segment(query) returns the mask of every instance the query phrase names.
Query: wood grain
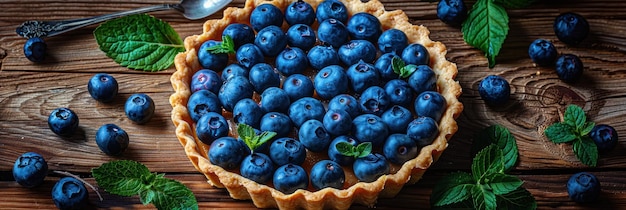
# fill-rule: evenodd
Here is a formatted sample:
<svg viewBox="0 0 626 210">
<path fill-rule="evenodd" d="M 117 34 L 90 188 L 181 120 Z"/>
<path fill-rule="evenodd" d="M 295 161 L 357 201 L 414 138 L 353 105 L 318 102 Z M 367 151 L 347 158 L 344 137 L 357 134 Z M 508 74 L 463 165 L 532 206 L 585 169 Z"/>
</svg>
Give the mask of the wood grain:
<svg viewBox="0 0 626 210">
<path fill-rule="evenodd" d="M 597 123 L 610 124 L 620 133 L 626 133 L 626 85 L 623 81 L 626 77 L 626 2 L 619 0 L 586 1 L 580 0 L 538 1 L 529 8 L 508 10 L 510 31 L 494 69 L 488 69 L 483 53 L 465 44 L 460 29 L 443 24 L 436 16 L 437 1 L 382 0 L 387 10 L 404 10 L 414 24 L 428 26 L 431 39 L 444 43 L 448 49 L 447 58 L 458 65 L 459 71 L 457 78 L 463 89 L 460 99 L 466 109 L 457 120 L 460 128 L 441 157 L 418 184 L 406 187 L 395 199 L 380 199 L 376 209 L 427 208 L 431 189 L 439 178 L 452 171 L 468 170 L 471 163 L 470 147 L 476 132 L 490 125 L 501 124 L 509 128 L 516 138 L 520 152 L 520 162 L 513 172 L 525 181 L 524 185 L 536 198 L 541 209 L 553 208 L 566 209 L 592 209 L 598 206 L 604 209 L 626 209 L 626 180 L 623 175 L 626 170 L 626 144 L 622 139 L 614 151 L 601 155 L 598 168 L 589 168 L 579 163 L 568 144 L 558 145 L 549 142 L 543 135 L 543 129 L 560 119 L 566 106 L 570 104 L 581 105 L 587 112 L 589 118 Z M 212 188 L 190 163 L 176 138 L 169 114 L 171 110 L 168 99 L 172 91 L 168 76 L 176 70 L 172 67 L 162 72 L 144 72 L 131 70 L 119 66 L 100 51 L 92 35 L 95 25 L 46 39 L 48 46 L 47 60 L 40 64 L 32 64 L 23 55 L 22 47 L 26 40 L 15 34 L 15 27 L 25 20 L 49 20 L 87 17 L 156 4 L 173 3 L 178 1 L 101 0 L 97 2 L 82 0 L 42 0 L 30 1 L 6 0 L 0 3 L 0 101 L 0 189 L 0 209 L 55 209 L 48 193 L 58 177 L 53 175 L 42 186 L 32 189 L 22 188 L 13 181 L 10 171 L 17 156 L 28 151 L 37 151 L 47 159 L 51 170 L 62 170 L 82 175 L 93 184 L 88 171 L 107 161 L 117 159 L 132 159 L 146 164 L 151 170 L 181 181 L 193 190 L 202 209 L 254 209 L 252 202 L 232 200 L 224 190 Z M 569 85 L 560 81 L 551 67 L 536 67 L 527 56 L 528 45 L 537 38 L 553 41 L 560 53 L 577 54 L 585 64 L 583 80 Z M 571 174 L 584 170 L 593 171 L 602 182 L 603 191 L 601 200 L 592 205 L 579 205 L 568 200 L 564 185 Z M 587 18 L 591 26 L 591 35 L 578 46 L 568 46 L 557 40 L 552 28 L 553 20 L 560 12 L 578 12 Z M 129 151 L 118 157 L 105 156 L 97 147 L 94 140 L 95 131 L 104 123 L 115 123 L 127 131 L 131 140 Z M 511 102 L 502 107 L 489 107 L 480 99 L 476 86 L 486 75 L 502 75 L 512 86 Z M 148 93 L 156 102 L 157 116 L 146 125 L 138 125 L 131 122 L 124 116 L 123 107 L 125 99 L 133 93 Z M 46 123 L 49 112 L 58 107 L 69 107 L 79 114 L 81 133 L 69 139 L 60 139 L 49 130 Z M 111 73 L 120 83 L 120 96 L 110 104 L 97 103 L 88 95 L 86 84 L 90 77 L 99 72 Z M 189 21 L 173 11 L 150 13 L 169 22 L 182 37 L 200 33 L 204 20 Z M 143 206 L 136 197 L 126 198 L 105 194 L 105 201 L 100 202 L 91 191 L 90 198 L 95 208 L 118 209 L 153 209 L 153 206 Z M 230 6 L 242 6 L 244 0 L 235 0 Z M 466 1 L 470 7 L 476 1 Z M 219 13 L 209 18 L 220 18 Z M 355 209 L 365 209 L 359 205 Z"/>
</svg>

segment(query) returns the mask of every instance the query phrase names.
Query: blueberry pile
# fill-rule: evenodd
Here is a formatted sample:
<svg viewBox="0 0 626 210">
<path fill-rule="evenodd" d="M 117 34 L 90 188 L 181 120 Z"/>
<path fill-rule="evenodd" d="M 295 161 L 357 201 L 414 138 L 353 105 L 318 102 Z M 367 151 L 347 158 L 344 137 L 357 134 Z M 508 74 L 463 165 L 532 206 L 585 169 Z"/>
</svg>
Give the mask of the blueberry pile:
<svg viewBox="0 0 626 210">
<path fill-rule="evenodd" d="M 193 75 L 190 82 L 191 95 L 186 106 L 195 125 L 197 139 L 209 146 L 208 157 L 211 163 L 227 170 L 236 171 L 244 177 L 259 183 L 271 185 L 283 193 L 292 193 L 298 189 L 319 190 L 328 187 L 343 189 L 347 173 L 353 173 L 361 182 L 372 182 L 391 171 L 392 166 L 401 164 L 416 157 L 422 147 L 431 144 L 439 132 L 438 124 L 447 106 L 445 98 L 437 91 L 437 76 L 429 65 L 430 57 L 428 50 L 419 43 L 409 43 L 405 32 L 395 29 L 383 30 L 379 19 L 368 13 L 357 13 L 349 17 L 345 5 L 338 0 L 325 0 L 315 8 L 303 1 L 293 2 L 283 11 L 271 4 L 262 4 L 251 11 L 250 24 L 236 23 L 228 25 L 221 35 L 233 39 L 236 52 L 232 57 L 225 53 L 215 53 L 209 49 L 213 46 L 221 44 L 222 40 L 208 40 L 200 46 L 197 56 L 202 68 Z M 234 126 L 243 124 L 252 127 L 257 135 L 269 131 L 277 134 L 271 140 L 252 151 L 243 140 L 234 134 Z M 408 78 L 401 78 L 392 67 L 392 59 L 399 59 L 416 69 Z M 368 144 L 372 146 L 371 151 L 359 157 L 347 155 L 339 148 L 346 145 L 361 149 Z M 322 157 L 321 161 L 306 163 L 307 154 Z M 290 26 L 285 31 L 281 28 L 284 24 Z M 316 30 L 312 27 L 316 21 L 319 25 Z"/>
</svg>

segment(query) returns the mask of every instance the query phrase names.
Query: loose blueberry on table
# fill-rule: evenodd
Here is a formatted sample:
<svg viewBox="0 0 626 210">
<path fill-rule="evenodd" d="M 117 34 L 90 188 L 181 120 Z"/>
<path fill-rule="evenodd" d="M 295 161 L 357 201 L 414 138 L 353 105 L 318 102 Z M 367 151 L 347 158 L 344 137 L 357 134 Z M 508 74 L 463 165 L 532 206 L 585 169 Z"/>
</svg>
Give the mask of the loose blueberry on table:
<svg viewBox="0 0 626 210">
<path fill-rule="evenodd" d="M 557 58 L 555 66 L 556 68 L 556 72 L 559 78 L 563 81 L 567 83 L 573 83 L 577 81 L 582 77 L 584 66 L 582 62 L 578 56 L 571 54 L 563 54 Z"/>
<path fill-rule="evenodd" d="M 584 40 L 588 35 L 590 26 L 586 19 L 582 16 L 576 13 L 569 12 L 561 14 L 555 18 L 554 24 L 553 28 L 556 35 L 559 40 L 565 43 L 570 45 L 574 45 L 578 44 Z"/>
<path fill-rule="evenodd" d="M 595 201 L 598 197 L 600 193 L 601 189 L 601 185 L 596 176 L 590 173 L 586 172 L 580 172 L 571 176 L 567 183 L 567 191 L 570 198 L 572 200 L 579 203 L 586 203 Z"/>
<path fill-rule="evenodd" d="M 557 52 L 556 48 L 550 41 L 542 39 L 537 39 L 531 43 L 529 47 L 528 52 L 529 56 L 533 62 L 540 66 L 553 66 L 555 61 L 557 57 Z"/>
<path fill-rule="evenodd" d="M 12 171 L 13 177 L 16 181 L 16 182 L 22 186 L 30 188 L 35 187 L 43 183 L 44 179 L 48 173 L 48 165 L 46 161 L 43 156 L 37 153 L 33 152 L 28 152 L 19 156 L 16 160 L 13 167 Z"/>
<path fill-rule="evenodd" d="M 467 8 L 463 0 L 440 0 L 437 7 L 437 17 L 443 22 L 450 25 L 455 26 L 460 26 L 467 17 L 468 13 Z"/>
<path fill-rule="evenodd" d="M 68 108 L 62 108 L 58 108 L 52 111 L 48 118 L 48 125 L 51 130 L 56 134 L 62 137 L 71 137 L 77 129 L 79 124 L 79 119 L 75 112 Z"/>
<path fill-rule="evenodd" d="M 95 138 L 97 144 L 101 151 L 108 155 L 112 155 L 114 156 L 122 154 L 128 147 L 129 143 L 129 137 L 127 133 L 123 129 L 118 126 L 114 124 L 106 124 L 101 126 L 96 133 Z"/>
<path fill-rule="evenodd" d="M 88 83 L 88 92 L 95 100 L 103 102 L 110 102 L 117 96 L 118 92 L 118 84 L 116 79 L 112 76 L 108 74 L 104 73 L 98 73 L 91 78 Z"/>
<path fill-rule="evenodd" d="M 142 124 L 146 123 L 154 116 L 155 106 L 154 102 L 151 97 L 146 94 L 142 93 L 137 93 L 139 94 L 134 94 L 129 97 L 125 103 L 124 109 L 127 117 L 132 121 L 138 124 Z"/>
<path fill-rule="evenodd" d="M 595 143 L 600 153 L 605 153 L 610 151 L 614 149 L 618 142 L 618 134 L 616 130 L 612 126 L 604 124 L 596 124 L 589 134 L 591 138 Z"/>
<path fill-rule="evenodd" d="M 510 95 L 510 86 L 508 82 L 503 77 L 496 75 L 489 75 L 482 80 L 479 84 L 478 88 L 479 94 L 484 101 L 487 105 L 496 107 L 505 105 L 509 99 Z"/>
<path fill-rule="evenodd" d="M 89 202 L 89 194 L 86 188 L 83 183 L 79 180 L 75 178 L 71 177 L 64 177 L 57 181 L 52 190 L 52 199 L 57 207 L 62 210 L 77 210 L 84 209 L 88 206 Z"/>
<path fill-rule="evenodd" d="M 45 59 L 45 55 L 47 47 L 47 45 L 43 39 L 38 37 L 34 37 L 27 40 L 23 48 L 25 57 L 32 62 L 38 63 L 43 61 Z"/>
</svg>

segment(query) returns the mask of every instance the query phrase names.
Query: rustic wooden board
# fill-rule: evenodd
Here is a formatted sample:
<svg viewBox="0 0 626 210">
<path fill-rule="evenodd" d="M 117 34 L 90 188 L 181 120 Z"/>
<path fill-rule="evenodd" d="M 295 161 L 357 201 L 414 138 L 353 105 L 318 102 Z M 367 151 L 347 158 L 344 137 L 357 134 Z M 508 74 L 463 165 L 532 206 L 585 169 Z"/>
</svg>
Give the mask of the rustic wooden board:
<svg viewBox="0 0 626 210">
<path fill-rule="evenodd" d="M 415 24 L 428 26 L 432 40 L 444 42 L 448 49 L 447 57 L 459 67 L 458 79 L 464 91 L 460 99 L 466 108 L 458 120 L 460 128 L 441 158 L 418 184 L 406 187 L 395 199 L 380 199 L 377 209 L 427 208 L 431 189 L 438 178 L 451 171 L 468 170 L 471 160 L 469 149 L 477 131 L 490 125 L 501 124 L 509 128 L 517 139 L 520 152 L 520 162 L 513 172 L 525 181 L 525 186 L 536 198 L 540 208 L 590 209 L 598 206 L 605 209 L 626 208 L 626 181 L 623 177 L 626 167 L 626 144 L 622 139 L 614 152 L 602 155 L 597 168 L 588 168 L 578 163 L 569 145 L 556 145 L 548 141 L 542 134 L 543 129 L 559 119 L 568 104 L 578 104 L 586 110 L 591 120 L 614 126 L 619 133 L 626 133 L 626 85 L 623 81 L 626 77 L 626 2 L 619 0 L 585 1 L 579 0 L 539 1 L 529 8 L 509 10 L 511 30 L 494 69 L 488 69 L 483 53 L 465 44 L 459 28 L 447 26 L 436 18 L 436 1 L 382 0 L 388 10 L 403 9 Z M 132 159 L 146 164 L 150 169 L 181 181 L 194 191 L 202 209 L 223 208 L 249 209 L 254 207 L 250 201 L 233 201 L 224 190 L 211 188 L 190 163 L 176 138 L 169 114 L 171 110 L 168 99 L 173 90 L 168 79 L 174 68 L 159 72 L 140 72 L 121 67 L 99 50 L 92 34 L 95 25 L 59 36 L 46 39 L 49 48 L 47 61 L 41 64 L 34 64 L 24 58 L 22 49 L 25 39 L 15 35 L 15 27 L 24 21 L 34 19 L 43 20 L 79 18 L 174 1 L 155 1 L 102 0 L 97 2 L 80 0 L 62 1 L 58 0 L 12 1 L 5 0 L 0 3 L 0 100 L 0 189 L 0 209 L 29 209 L 33 208 L 54 209 L 49 193 L 57 177 L 49 177 L 43 186 L 32 189 L 22 188 L 13 181 L 10 173 L 13 163 L 20 153 L 36 150 L 47 158 L 51 170 L 67 171 L 85 176 L 89 182 L 95 183 L 88 173 L 92 168 L 112 159 Z M 568 84 L 561 82 L 551 68 L 536 67 L 527 56 L 527 46 L 537 37 L 553 41 L 560 53 L 574 53 L 583 60 L 585 67 L 584 79 L 578 83 Z M 603 196 L 594 206 L 579 205 L 568 200 L 564 185 L 570 175 L 581 170 L 592 170 L 602 180 Z M 575 11 L 585 16 L 591 25 L 591 36 L 579 46 L 567 46 L 557 40 L 552 29 L 553 20 L 560 12 Z M 105 123 L 116 123 L 130 134 L 131 144 L 128 152 L 119 157 L 107 157 L 97 147 L 94 140 L 95 131 Z M 476 88 L 481 79 L 490 74 L 502 75 L 512 84 L 512 95 L 510 103 L 503 107 L 487 107 L 479 97 Z M 64 140 L 54 135 L 47 127 L 46 120 L 49 112 L 58 107 L 70 107 L 79 114 L 82 132 L 70 140 Z M 147 93 L 155 100 L 158 115 L 147 125 L 135 125 L 124 116 L 123 103 L 129 95 L 140 92 Z M 115 102 L 108 104 L 97 103 L 88 95 L 86 86 L 88 79 L 99 71 L 114 75 L 120 84 L 120 94 Z M 204 20 L 190 21 L 172 11 L 150 13 L 169 22 L 182 37 L 200 33 Z M 100 203 L 95 193 L 90 192 L 90 199 L 97 208 L 123 209 L 128 208 L 152 209 L 141 205 L 137 198 L 125 198 L 104 194 L 106 200 Z M 230 6 L 241 6 L 244 0 L 236 0 Z M 210 18 L 219 18 L 219 13 Z"/>
</svg>

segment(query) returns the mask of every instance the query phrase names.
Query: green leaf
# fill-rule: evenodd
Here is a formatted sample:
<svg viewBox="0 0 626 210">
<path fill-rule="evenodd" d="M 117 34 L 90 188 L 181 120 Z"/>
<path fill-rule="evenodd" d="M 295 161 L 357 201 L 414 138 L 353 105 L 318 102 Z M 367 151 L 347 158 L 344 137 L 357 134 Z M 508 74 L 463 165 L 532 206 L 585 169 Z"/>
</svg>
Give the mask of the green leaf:
<svg viewBox="0 0 626 210">
<path fill-rule="evenodd" d="M 94 34 L 96 40 L 101 49 L 109 57 L 122 66 L 134 69 L 149 71 L 160 71 L 168 68 L 173 64 L 174 58 L 178 53 L 184 51 L 183 41 L 173 28 L 167 23 L 163 21 L 146 14 L 137 14 L 111 20 L 100 25 L 95 29 Z"/>
<path fill-rule="evenodd" d="M 519 156 L 518 152 L 518 148 L 514 137 L 506 127 L 499 125 L 493 125 L 482 130 L 474 139 L 472 146 L 472 154 L 475 155 L 479 151 L 492 144 L 496 144 L 502 151 L 504 160 L 504 171 L 508 171 L 512 169 L 516 164 Z"/>
<path fill-rule="evenodd" d="M 207 49 L 210 53 L 217 54 L 233 54 L 237 51 L 235 51 L 235 47 L 233 39 L 230 36 L 226 35 L 227 36 L 222 36 L 222 41 L 220 45 L 216 45 L 212 46 Z"/>
<path fill-rule="evenodd" d="M 598 155 L 598 150 L 596 145 L 593 140 L 589 137 L 588 136 L 584 136 L 573 142 L 573 150 L 578 159 L 584 164 L 590 166 L 594 167 L 597 165 Z"/>
<path fill-rule="evenodd" d="M 548 139 L 555 143 L 564 143 L 574 141 L 577 137 L 577 136 L 574 131 L 572 126 L 569 125 L 564 123 L 563 123 L 558 122 L 551 125 L 545 130 L 544 129 L 544 133 Z"/>
<path fill-rule="evenodd" d="M 154 201 L 153 203 L 157 209 L 166 210 L 175 209 L 179 210 L 188 209 L 198 209 L 197 201 L 192 191 L 184 185 L 178 181 L 164 178 L 156 179 L 152 186 L 151 191 L 154 195 Z"/>
<path fill-rule="evenodd" d="M 440 179 L 434 187 L 431 196 L 430 200 L 431 206 L 442 206 L 461 202 L 470 198 L 471 194 L 471 187 L 476 186 L 473 177 L 469 174 L 465 172 L 456 172 L 447 175 Z"/>
<path fill-rule="evenodd" d="M 371 153 L 372 149 L 372 145 L 371 142 L 365 142 L 360 144 L 356 146 L 356 151 L 358 154 L 359 155 L 355 158 L 362 158 L 367 156 Z"/>
<path fill-rule="evenodd" d="M 524 210 L 533 210 L 537 208 L 537 203 L 532 194 L 525 189 L 521 187 L 513 191 L 506 194 L 500 195 L 496 195 L 498 209 Z"/>
<path fill-rule="evenodd" d="M 492 190 L 494 194 L 499 195 L 505 194 L 513 191 L 520 187 L 524 182 L 518 178 L 514 176 L 501 173 L 492 173 L 487 175 L 483 179 L 485 183 L 484 184 L 488 186 Z"/>
<path fill-rule="evenodd" d="M 496 200 L 496 196 L 492 191 L 488 190 L 483 187 L 479 185 L 471 189 L 471 193 L 474 204 L 475 209 L 480 210 L 495 210 L 497 204 Z"/>
<path fill-rule="evenodd" d="M 584 110 L 580 107 L 576 105 L 568 105 L 564 114 L 564 123 L 571 126 L 575 128 L 575 130 L 579 130 L 584 127 L 587 120 Z"/>
<path fill-rule="evenodd" d="M 473 176 L 476 181 L 480 181 L 485 174 L 498 173 L 502 173 L 504 169 L 504 164 L 502 150 L 497 147 L 497 146 L 492 144 L 482 150 L 474 157 L 473 162 L 471 167 Z"/>
<path fill-rule="evenodd" d="M 256 150 L 259 147 L 266 142 L 272 139 L 277 134 L 276 132 L 266 131 L 265 131 L 258 135 L 257 136 L 255 130 L 251 126 L 241 123 L 243 124 L 238 124 L 237 132 L 240 139 L 242 139 L 244 142 L 250 149 L 252 151 Z"/>
<path fill-rule="evenodd" d="M 109 193 L 124 196 L 129 196 L 136 195 L 149 184 L 145 182 L 146 178 L 156 176 L 150 172 L 149 169 L 142 164 L 134 161 L 126 160 L 120 160 L 118 161 L 112 161 L 101 165 L 100 167 L 92 169 L 92 174 L 98 185 Z"/>
<path fill-rule="evenodd" d="M 365 142 L 358 144 L 360 145 L 354 146 L 347 142 L 340 142 L 335 145 L 335 146 L 338 152 L 343 155 L 346 156 L 351 157 L 360 158 L 368 156 L 371 152 L 372 150 L 372 146 L 371 142 Z"/>
<path fill-rule="evenodd" d="M 494 0 L 494 3 L 501 5 L 507 8 L 517 9 L 524 8 L 528 6 L 535 1 L 533 0 Z"/>
<path fill-rule="evenodd" d="M 489 62 L 489 68 L 495 67 L 495 58 L 498 54 L 506 38 L 509 29 L 508 25 L 509 21 L 508 15 L 505 9 L 491 0 L 478 0 L 473 6 L 469 13 L 467 18 L 462 25 L 463 38 L 468 44 L 483 51 Z"/>
<path fill-rule="evenodd" d="M 392 59 L 392 68 L 394 72 L 394 73 L 398 74 L 400 78 L 407 78 L 413 73 L 417 70 L 417 66 L 412 64 L 408 65 L 399 57 L 395 56 Z"/>
<path fill-rule="evenodd" d="M 583 136 L 587 135 L 592 131 L 595 126 L 595 122 L 586 122 L 579 132 L 580 135 Z"/>
</svg>

